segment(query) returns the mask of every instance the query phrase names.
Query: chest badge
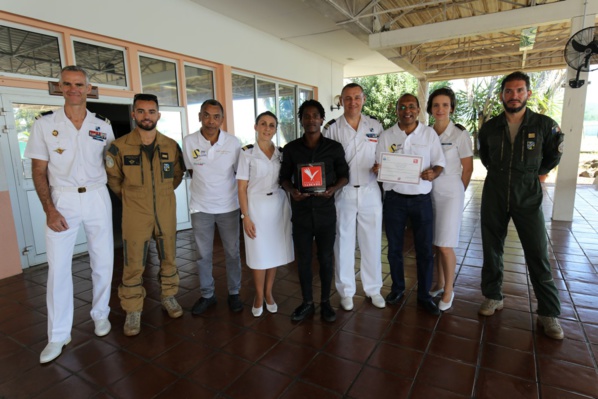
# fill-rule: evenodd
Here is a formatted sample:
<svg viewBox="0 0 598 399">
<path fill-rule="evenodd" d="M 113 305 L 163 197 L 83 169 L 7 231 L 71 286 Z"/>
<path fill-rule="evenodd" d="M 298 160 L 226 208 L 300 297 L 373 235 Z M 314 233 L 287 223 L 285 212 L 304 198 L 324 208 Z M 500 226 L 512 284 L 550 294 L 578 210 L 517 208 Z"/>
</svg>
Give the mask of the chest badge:
<svg viewBox="0 0 598 399">
<path fill-rule="evenodd" d="M 58 136 L 59 132 L 57 130 L 53 130 L 52 133 L 53 136 L 56 137 Z"/>
<path fill-rule="evenodd" d="M 526 149 L 530 151 L 534 149 L 536 144 L 535 141 L 528 140 L 526 143 Z"/>
<path fill-rule="evenodd" d="M 66 149 L 58 148 L 53 151 L 61 155 L 65 150 Z"/>
</svg>

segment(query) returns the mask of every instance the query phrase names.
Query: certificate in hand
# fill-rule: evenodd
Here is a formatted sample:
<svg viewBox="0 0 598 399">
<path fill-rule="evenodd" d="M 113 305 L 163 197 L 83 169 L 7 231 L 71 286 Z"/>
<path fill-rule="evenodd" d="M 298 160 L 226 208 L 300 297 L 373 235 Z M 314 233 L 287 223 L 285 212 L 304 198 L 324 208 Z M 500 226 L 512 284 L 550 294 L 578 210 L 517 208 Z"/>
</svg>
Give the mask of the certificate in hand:
<svg viewBox="0 0 598 399">
<path fill-rule="evenodd" d="M 381 156 L 380 167 L 377 181 L 393 183 L 419 184 L 422 169 L 423 157 L 419 156 L 390 153 L 382 153 Z"/>
</svg>

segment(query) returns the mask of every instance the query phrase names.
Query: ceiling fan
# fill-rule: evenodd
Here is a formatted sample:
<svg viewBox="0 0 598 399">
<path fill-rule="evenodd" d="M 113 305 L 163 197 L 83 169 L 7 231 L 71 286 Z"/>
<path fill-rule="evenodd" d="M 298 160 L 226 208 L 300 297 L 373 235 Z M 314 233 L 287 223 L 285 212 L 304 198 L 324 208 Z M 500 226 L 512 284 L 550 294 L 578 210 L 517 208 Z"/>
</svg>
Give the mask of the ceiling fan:
<svg viewBox="0 0 598 399">
<path fill-rule="evenodd" d="M 566 61 L 569 66 L 577 71 L 576 78 L 569 81 L 569 86 L 573 88 L 579 88 L 584 85 L 585 81 L 579 79 L 580 73 L 592 71 L 598 68 L 598 30 L 594 27 L 589 27 L 581 30 L 574 34 L 568 41 L 564 50 L 564 56 Z"/>
</svg>

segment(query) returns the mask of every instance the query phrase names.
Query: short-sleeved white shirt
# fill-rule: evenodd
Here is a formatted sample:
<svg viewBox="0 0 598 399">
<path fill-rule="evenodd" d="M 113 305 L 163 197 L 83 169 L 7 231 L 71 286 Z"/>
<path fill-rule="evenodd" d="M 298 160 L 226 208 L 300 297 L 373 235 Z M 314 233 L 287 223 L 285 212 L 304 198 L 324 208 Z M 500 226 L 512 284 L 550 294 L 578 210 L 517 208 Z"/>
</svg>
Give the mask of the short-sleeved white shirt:
<svg viewBox="0 0 598 399">
<path fill-rule="evenodd" d="M 453 122 L 449 122 L 449 124 L 443 133 L 439 137 L 446 160 L 446 165 L 441 175 L 462 175 L 462 169 L 461 158 L 473 157 L 472 143 L 468 132 L 455 126 Z"/>
<path fill-rule="evenodd" d="M 417 155 L 423 157 L 422 171 L 435 166 L 445 166 L 445 159 L 437 133 L 430 127 L 419 122 L 415 130 L 408 135 L 398 127 L 398 123 L 389 129 L 385 130 L 380 136 L 377 147 L 376 154 L 377 159 L 380 159 L 380 154 L 386 152 L 410 155 Z M 432 189 L 432 183 L 426 180 L 420 179 L 419 184 L 394 183 L 383 182 L 383 187 L 385 191 L 393 190 L 398 193 L 407 195 L 428 194 Z"/>
<path fill-rule="evenodd" d="M 190 213 L 202 212 L 213 214 L 227 213 L 239 208 L 237 189 L 237 183 L 235 177 L 241 144 L 238 138 L 226 132 L 221 130 L 217 142 L 212 146 L 209 140 L 205 139 L 199 131 L 189 135 L 183 139 L 183 155 L 186 167 L 193 172 L 191 186 Z"/>
<path fill-rule="evenodd" d="M 348 123 L 343 114 L 335 123 L 328 124 L 324 131 L 324 135 L 329 138 L 341 143 L 345 152 L 345 157 L 350 168 L 349 179 L 348 186 L 366 186 L 370 184 L 376 184 L 376 175 L 370 171 L 376 160 L 376 148 L 379 136 L 384 129 L 380 122 L 373 118 L 366 115 L 362 114 L 360 120 L 357 131 Z"/>
<path fill-rule="evenodd" d="M 279 173 L 281 165 L 281 153 L 277 146 L 270 160 L 259 147 L 256 142 L 252 148 L 245 148 L 240 152 L 239 161 L 237 172 L 236 180 L 244 180 L 248 181 L 247 194 L 265 194 L 272 193 L 279 189 Z"/>
<path fill-rule="evenodd" d="M 79 131 L 66 116 L 63 108 L 37 118 L 34 124 L 24 155 L 29 158 L 48 161 L 48 178 L 50 187 L 80 187 L 108 183 L 104 163 L 105 153 L 109 145 L 114 139 L 113 131 L 108 121 L 98 117 L 89 110 Z"/>
</svg>

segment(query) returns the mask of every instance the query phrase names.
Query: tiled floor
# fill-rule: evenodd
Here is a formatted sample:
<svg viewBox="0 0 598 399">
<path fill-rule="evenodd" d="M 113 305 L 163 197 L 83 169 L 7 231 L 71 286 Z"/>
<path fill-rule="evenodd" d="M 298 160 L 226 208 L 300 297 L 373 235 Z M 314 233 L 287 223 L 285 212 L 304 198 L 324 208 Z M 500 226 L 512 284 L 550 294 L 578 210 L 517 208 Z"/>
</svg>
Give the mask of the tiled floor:
<svg viewBox="0 0 598 399">
<path fill-rule="evenodd" d="M 479 287 L 482 259 L 479 219 L 481 182 L 474 182 L 468 191 L 458 256 L 458 277 L 456 281 L 456 299 L 452 309 L 438 317 L 421 312 L 415 305 L 413 253 L 407 253 L 409 293 L 403 302 L 379 311 L 361 295 L 356 297 L 354 312 L 339 311 L 335 324 L 321 322 L 319 315 L 295 325 L 289 315 L 302 299 L 294 265 L 279 268 L 274 291 L 280 313 L 255 319 L 249 312 L 253 296 L 251 274 L 245 267 L 242 294 L 246 307 L 241 314 L 231 314 L 226 305 L 226 280 L 221 249 L 217 252 L 215 268 L 218 305 L 201 317 L 194 317 L 188 312 L 180 319 L 170 320 L 160 308 L 155 259 L 147 269 L 145 285 L 148 292 L 140 336 L 129 338 L 122 334 L 123 315 L 115 292 L 111 298 L 113 331 L 104 338 L 95 337 L 89 316 L 91 293 L 90 272 L 86 256 L 73 261 L 76 307 L 72 341 L 57 360 L 41 367 L 38 356 L 46 343 L 45 267 L 35 267 L 18 276 L 0 281 L 0 399 L 29 398 L 340 398 L 583 398 L 598 397 L 598 273 L 598 191 L 592 186 L 578 188 L 573 223 L 550 222 L 552 185 L 547 188 L 545 207 L 550 245 L 550 257 L 562 303 L 562 323 L 567 337 L 562 342 L 548 339 L 537 330 L 534 313 L 535 300 L 527 278 L 523 255 L 514 229 L 508 233 L 505 260 L 505 309 L 487 319 L 476 314 L 482 298 Z M 198 280 L 191 231 L 178 234 L 178 261 L 182 284 L 178 297 L 184 308 L 189 309 L 198 297 Z M 120 276 L 122 261 L 117 250 L 114 288 Z M 388 293 L 390 278 L 385 264 L 383 294 Z M 339 299 L 336 294 L 331 301 L 338 307 Z"/>
</svg>

